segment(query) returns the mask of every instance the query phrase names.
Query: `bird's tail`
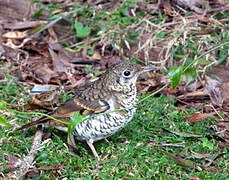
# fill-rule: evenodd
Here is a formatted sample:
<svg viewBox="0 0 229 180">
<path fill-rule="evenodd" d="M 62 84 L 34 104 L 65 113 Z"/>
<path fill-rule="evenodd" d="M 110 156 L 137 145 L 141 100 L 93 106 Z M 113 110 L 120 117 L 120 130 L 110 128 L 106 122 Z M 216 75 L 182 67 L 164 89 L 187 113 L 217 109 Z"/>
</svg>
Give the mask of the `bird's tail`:
<svg viewBox="0 0 229 180">
<path fill-rule="evenodd" d="M 15 130 L 21 130 L 32 127 L 38 125 L 43 124 L 49 121 L 50 120 L 46 117 L 42 117 L 39 119 L 34 121 L 20 127 Z"/>
</svg>

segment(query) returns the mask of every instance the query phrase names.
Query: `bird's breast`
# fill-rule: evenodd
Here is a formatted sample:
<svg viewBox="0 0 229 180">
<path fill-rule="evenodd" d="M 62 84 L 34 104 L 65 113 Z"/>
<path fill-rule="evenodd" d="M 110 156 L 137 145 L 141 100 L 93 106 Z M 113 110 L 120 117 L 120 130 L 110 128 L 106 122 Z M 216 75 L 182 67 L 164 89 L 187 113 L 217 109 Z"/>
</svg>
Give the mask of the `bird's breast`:
<svg viewBox="0 0 229 180">
<path fill-rule="evenodd" d="M 102 114 L 91 118 L 84 122 L 83 122 L 76 126 L 74 134 L 77 140 L 87 140 L 91 139 L 95 141 L 105 138 L 111 135 L 120 130 L 127 125 L 127 124 L 132 118 L 134 114 L 135 110 L 135 108 L 131 109 L 129 109 L 128 112 L 124 113 L 113 112 L 106 114 Z"/>
<path fill-rule="evenodd" d="M 90 140 L 96 141 L 107 137 L 111 135 L 120 130 L 127 125 L 130 120 L 132 119 L 136 109 L 135 105 L 137 100 L 137 94 L 136 89 L 135 87 L 126 93 L 113 93 L 110 97 L 106 97 L 105 101 L 109 104 L 109 109 L 102 113 L 90 116 L 88 119 L 83 122 L 82 122 L 76 126 L 74 133 L 76 139 L 81 140 L 87 140 L 92 139 Z"/>
</svg>

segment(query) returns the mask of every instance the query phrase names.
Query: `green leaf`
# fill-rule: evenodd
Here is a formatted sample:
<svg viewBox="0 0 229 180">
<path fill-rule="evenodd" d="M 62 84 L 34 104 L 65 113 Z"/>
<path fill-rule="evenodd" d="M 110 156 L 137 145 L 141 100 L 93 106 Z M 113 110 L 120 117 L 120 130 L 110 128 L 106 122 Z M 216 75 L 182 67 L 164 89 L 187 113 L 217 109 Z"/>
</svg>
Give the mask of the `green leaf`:
<svg viewBox="0 0 229 180">
<path fill-rule="evenodd" d="M 63 19 L 64 17 L 64 15 L 62 14 L 56 14 L 49 17 L 50 20 L 54 20 L 62 17 Z"/>
<path fill-rule="evenodd" d="M 207 65 L 211 63 L 212 62 L 205 59 L 200 58 L 199 60 L 198 58 L 198 65 Z"/>
<path fill-rule="evenodd" d="M 184 73 L 186 84 L 188 84 L 194 80 L 198 79 L 197 78 L 197 72 L 195 67 L 190 67 L 192 68 L 188 68 Z"/>
<path fill-rule="evenodd" d="M 182 55 L 184 54 L 180 55 L 182 54 L 174 54 L 174 57 L 182 59 L 186 59 L 187 57 L 187 55 Z"/>
<path fill-rule="evenodd" d="M 0 101 L 0 109 L 2 110 L 6 110 L 7 108 L 7 103 L 3 101 Z"/>
<path fill-rule="evenodd" d="M 69 121 L 68 128 L 68 134 L 72 134 L 75 128 L 79 123 L 83 122 L 86 118 L 86 116 L 84 115 L 82 115 L 77 112 L 78 113 L 74 113 L 71 117 L 71 120 Z"/>
<path fill-rule="evenodd" d="M 124 17 L 123 16 L 122 21 L 125 25 L 129 25 L 133 23 L 134 22 L 134 18 L 128 17 Z"/>
<path fill-rule="evenodd" d="M 174 89 L 177 87 L 180 82 L 182 74 L 183 74 L 183 66 L 173 66 L 175 67 L 171 67 L 168 71 L 168 75 L 170 78 L 172 86 Z"/>
<path fill-rule="evenodd" d="M 97 35 L 101 35 L 105 33 L 108 29 L 107 27 L 101 27 L 97 34 Z"/>
<path fill-rule="evenodd" d="M 89 65 L 85 67 L 85 71 L 90 73 L 93 72 L 93 66 L 91 65 Z"/>
<path fill-rule="evenodd" d="M 43 8 L 40 9 L 33 14 L 32 17 L 34 19 L 39 18 L 41 16 L 45 9 Z"/>
<path fill-rule="evenodd" d="M 120 10 L 121 14 L 125 16 L 129 16 L 129 13 L 128 8 L 120 8 Z"/>
<path fill-rule="evenodd" d="M 164 32 L 160 32 L 155 35 L 157 39 L 158 38 L 164 38 L 165 37 L 165 33 Z"/>
<path fill-rule="evenodd" d="M 196 65 L 193 64 L 193 60 L 191 59 L 186 58 L 186 59 L 183 65 L 184 66 L 184 70 L 183 72 L 185 79 L 186 84 L 188 84 L 197 79 L 197 69 Z"/>
<path fill-rule="evenodd" d="M 94 55 L 95 51 L 94 52 L 93 48 L 89 48 L 87 51 L 87 55 L 91 56 Z"/>
<path fill-rule="evenodd" d="M 217 59 L 217 64 L 216 62 L 217 65 L 223 63 L 228 57 L 229 56 L 227 51 L 223 49 L 219 51 L 219 55 Z"/>
<path fill-rule="evenodd" d="M 80 38 L 84 38 L 88 36 L 91 32 L 91 29 L 90 28 L 85 26 L 80 22 L 76 22 L 74 25 L 74 27 L 76 31 L 76 37 Z"/>
<path fill-rule="evenodd" d="M 214 148 L 214 144 L 206 138 L 201 138 L 203 148 L 204 147 L 206 147 L 210 149 L 211 150 L 215 149 Z"/>
<path fill-rule="evenodd" d="M 8 123 L 6 119 L 4 117 L 0 115 L 0 126 L 11 127 L 12 125 Z"/>
</svg>

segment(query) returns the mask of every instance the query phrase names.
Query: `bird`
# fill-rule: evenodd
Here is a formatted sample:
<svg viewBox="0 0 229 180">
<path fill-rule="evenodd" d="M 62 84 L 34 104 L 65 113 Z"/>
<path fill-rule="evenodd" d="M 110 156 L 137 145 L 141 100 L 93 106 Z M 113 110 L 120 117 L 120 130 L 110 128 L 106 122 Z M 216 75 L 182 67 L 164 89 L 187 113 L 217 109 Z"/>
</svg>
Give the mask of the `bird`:
<svg viewBox="0 0 229 180">
<path fill-rule="evenodd" d="M 77 89 L 74 96 L 68 101 L 49 114 L 54 118 L 44 117 L 20 127 L 18 130 L 20 130 L 34 126 L 39 125 L 52 126 L 63 131 L 67 131 L 68 127 L 64 124 L 54 120 L 53 118 L 61 119 L 63 121 L 69 121 L 72 115 L 77 112 L 86 115 L 87 118 L 82 122 L 76 125 L 72 133 L 68 139 L 69 144 L 76 147 L 75 141 L 86 141 L 94 156 L 98 159 L 100 158 L 95 148 L 93 143 L 101 139 L 105 139 L 124 128 L 132 119 L 136 110 L 136 104 L 138 99 L 136 83 L 140 74 L 156 69 L 154 65 L 142 66 L 132 61 L 122 60 L 115 63 L 95 81 L 87 83 Z"/>
</svg>

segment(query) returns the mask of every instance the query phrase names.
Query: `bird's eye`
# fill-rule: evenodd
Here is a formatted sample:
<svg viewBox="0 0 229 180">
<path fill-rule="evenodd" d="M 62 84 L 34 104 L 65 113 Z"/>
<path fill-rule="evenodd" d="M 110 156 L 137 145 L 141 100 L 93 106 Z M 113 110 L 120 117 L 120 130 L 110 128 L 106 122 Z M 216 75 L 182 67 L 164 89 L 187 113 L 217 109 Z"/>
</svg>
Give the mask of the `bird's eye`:
<svg viewBox="0 0 229 180">
<path fill-rule="evenodd" d="M 125 77 L 129 77 L 131 74 L 131 72 L 127 70 L 123 72 L 123 74 Z"/>
</svg>

